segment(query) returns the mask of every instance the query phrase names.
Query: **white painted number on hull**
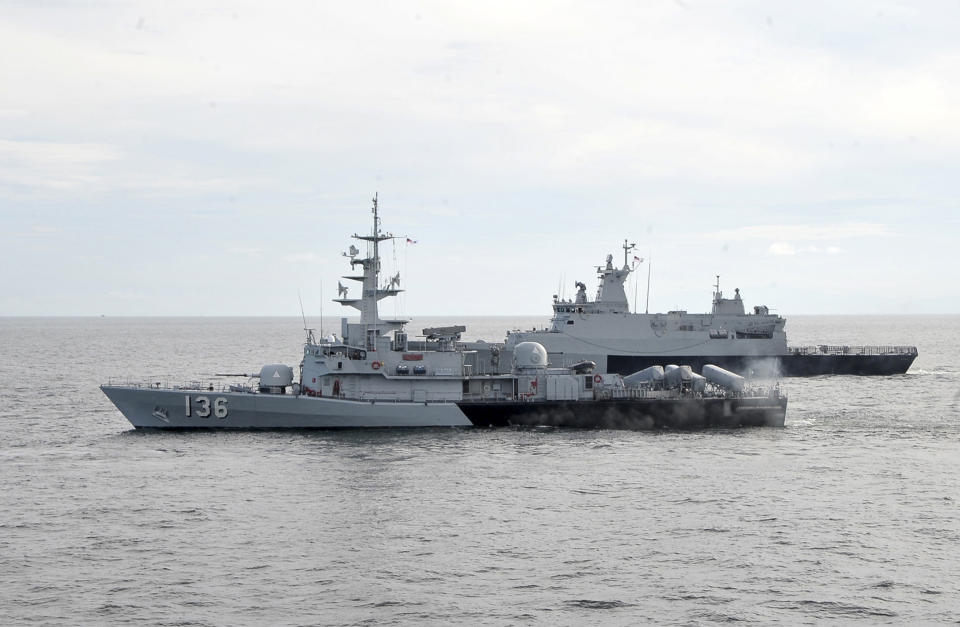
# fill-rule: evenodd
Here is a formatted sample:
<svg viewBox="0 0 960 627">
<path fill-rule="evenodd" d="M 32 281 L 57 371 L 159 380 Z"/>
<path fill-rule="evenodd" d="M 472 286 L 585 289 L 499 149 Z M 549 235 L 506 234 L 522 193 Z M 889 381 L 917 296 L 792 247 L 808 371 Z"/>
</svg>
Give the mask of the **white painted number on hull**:
<svg viewBox="0 0 960 627">
<path fill-rule="evenodd" d="M 204 418 L 210 417 L 212 413 L 216 418 L 225 419 L 228 414 L 227 399 L 223 397 L 218 397 L 213 401 L 212 406 L 209 398 L 205 396 L 199 396 L 193 399 L 187 394 L 185 397 L 185 413 L 186 417 L 191 417 L 194 412 L 197 417 Z M 199 406 L 195 408 L 193 406 L 194 402 Z"/>
</svg>

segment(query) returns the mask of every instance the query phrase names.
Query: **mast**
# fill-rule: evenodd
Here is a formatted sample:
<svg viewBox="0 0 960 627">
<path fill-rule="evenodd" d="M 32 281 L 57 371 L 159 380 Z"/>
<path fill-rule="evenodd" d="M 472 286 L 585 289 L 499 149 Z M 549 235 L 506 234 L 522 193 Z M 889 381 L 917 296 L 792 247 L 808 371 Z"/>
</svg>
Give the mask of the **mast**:
<svg viewBox="0 0 960 627">
<path fill-rule="evenodd" d="M 719 308 L 722 297 L 722 293 L 720 290 L 720 275 L 716 275 L 716 282 L 714 286 L 713 286 L 715 290 L 713 296 L 712 313 L 714 314 L 721 313 Z"/>
<path fill-rule="evenodd" d="M 624 253 L 624 268 L 625 270 L 629 269 L 628 257 L 628 253 L 636 247 L 636 243 L 631 243 L 628 245 L 626 238 L 623 245 Z"/>
<path fill-rule="evenodd" d="M 364 258 L 358 257 L 360 253 L 356 246 L 351 246 L 348 252 L 343 253 L 350 261 L 351 269 L 361 265 L 363 273 L 359 275 L 345 275 L 341 278 L 361 282 L 361 298 L 347 298 L 348 287 L 339 286 L 339 298 L 333 301 L 360 310 L 360 326 L 363 330 L 364 342 L 369 350 L 376 350 L 376 338 L 381 327 L 387 332 L 394 329 L 402 328 L 404 321 L 384 321 L 379 318 L 378 301 L 385 297 L 398 295 L 402 290 L 396 288 L 398 278 L 382 288 L 378 285 L 381 265 L 379 251 L 379 242 L 395 238 L 391 233 L 383 233 L 380 228 L 380 221 L 378 211 L 378 193 L 372 200 L 373 229 L 370 235 L 360 235 L 355 233 L 352 238 L 372 244 L 367 250 L 373 254 Z M 359 338 L 351 337 L 351 341 L 356 343 Z"/>
<path fill-rule="evenodd" d="M 378 192 L 375 192 L 372 202 L 373 224 L 373 263 L 374 267 L 373 272 L 373 288 L 376 292 L 380 268 L 379 245 L 379 238 L 380 232 L 379 228 L 378 205 Z M 376 333 L 377 321 L 379 317 L 378 312 L 378 302 L 375 298 L 371 304 L 373 311 L 373 336 L 376 337 Z"/>
</svg>

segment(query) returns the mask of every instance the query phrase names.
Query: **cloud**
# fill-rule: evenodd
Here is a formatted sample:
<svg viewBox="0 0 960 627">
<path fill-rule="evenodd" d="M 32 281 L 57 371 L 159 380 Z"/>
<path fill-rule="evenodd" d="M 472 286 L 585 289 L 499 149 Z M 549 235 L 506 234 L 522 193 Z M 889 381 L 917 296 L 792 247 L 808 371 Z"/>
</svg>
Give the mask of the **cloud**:
<svg viewBox="0 0 960 627">
<path fill-rule="evenodd" d="M 778 243 L 771 244 L 768 250 L 770 254 L 779 256 L 792 255 L 796 254 L 796 249 L 792 244 L 785 242 L 776 242 Z"/>
<path fill-rule="evenodd" d="M 297 263 L 300 262 L 312 262 L 317 261 L 320 257 L 316 253 L 310 252 L 303 252 L 299 253 L 294 253 L 283 256 L 284 261 Z"/>
<path fill-rule="evenodd" d="M 194 173 L 167 172 L 168 170 L 184 168 L 182 164 L 171 165 L 151 159 L 149 164 L 142 161 L 131 168 L 134 157 L 117 145 L 98 143 L 77 143 L 53 141 L 0 140 L 0 186 L 34 188 L 64 192 L 122 190 L 135 190 L 150 194 L 232 191 L 264 186 L 269 182 L 262 177 L 252 176 L 243 179 Z"/>
<path fill-rule="evenodd" d="M 741 241 L 753 239 L 813 241 L 844 239 L 886 237 L 893 235 L 893 231 L 886 224 L 872 223 L 858 223 L 848 222 L 844 223 L 813 225 L 760 225 L 721 230 L 708 235 L 709 238 L 727 241 Z"/>
<path fill-rule="evenodd" d="M 833 255 L 843 253 L 842 249 L 836 246 L 818 247 L 820 246 L 797 246 L 789 242 L 775 242 L 769 246 L 768 253 L 777 256 L 792 256 L 798 254 L 822 254 Z"/>
<path fill-rule="evenodd" d="M 0 184 L 68 190 L 101 181 L 103 174 L 101 167 L 105 164 L 114 162 L 121 158 L 122 152 L 117 146 L 95 143 L 71 143 L 48 141 L 20 141 L 0 139 Z"/>
<path fill-rule="evenodd" d="M 254 257 L 259 256 L 265 253 L 265 249 L 258 247 L 247 247 L 235 246 L 233 247 L 229 247 L 226 252 L 231 254 Z"/>
<path fill-rule="evenodd" d="M 488 175 L 508 173 L 592 182 L 640 177 L 743 181 L 782 180 L 815 171 L 833 170 L 847 158 L 827 145 L 856 136 L 897 140 L 913 134 L 956 147 L 960 116 L 960 88 L 953 78 L 958 60 L 953 53 L 927 50 L 896 66 L 873 63 L 869 57 L 839 54 L 805 31 L 809 17 L 781 9 L 775 34 L 736 11 L 614 4 L 604 12 L 574 5 L 557 12 L 548 3 L 502 4 L 500 11 L 427 2 L 420 19 L 406 6 L 342 6 L 293 2 L 275 8 L 236 2 L 229 11 L 209 6 L 188 12 L 162 3 L 109 8 L 110 19 L 96 20 L 98 9 L 71 8 L 50 21 L 48 13 L 26 11 L 0 31 L 7 48 L 21 51 L 24 66 L 0 61 L 0 82 L 12 86 L 10 111 L 31 110 L 109 132 L 121 127 L 149 135 L 181 137 L 251 150 L 300 151 L 402 160 L 419 169 L 453 161 Z M 849 28 L 862 18 L 851 10 L 833 29 Z M 97 29 L 71 27 L 69 20 L 98 23 Z M 64 93 L 72 94 L 69 113 L 62 109 Z M 358 47 L 357 32 L 369 33 Z"/>
<path fill-rule="evenodd" d="M 137 291 L 121 290 L 108 291 L 107 296 L 111 299 L 127 302 L 135 302 L 144 301 L 148 298 L 145 293 Z"/>
<path fill-rule="evenodd" d="M 115 146 L 93 143 L 69 143 L 49 141 L 16 141 L 0 139 L 0 160 L 32 167 L 57 166 L 95 163 L 96 164 L 117 160 L 122 156 L 122 152 Z"/>
</svg>

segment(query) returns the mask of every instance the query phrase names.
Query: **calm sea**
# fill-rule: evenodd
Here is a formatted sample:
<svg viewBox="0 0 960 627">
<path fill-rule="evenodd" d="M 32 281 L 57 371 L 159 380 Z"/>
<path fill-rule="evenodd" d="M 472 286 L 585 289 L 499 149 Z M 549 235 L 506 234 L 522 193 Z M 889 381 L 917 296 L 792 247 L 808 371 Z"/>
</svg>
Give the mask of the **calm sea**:
<svg viewBox="0 0 960 627">
<path fill-rule="evenodd" d="M 960 316 L 850 317 L 790 317 L 792 344 L 917 344 L 921 353 L 908 375 L 881 378 L 829 377 L 784 380 L 789 399 L 786 428 L 685 433 L 448 429 L 356 432 L 152 433 L 134 431 L 96 387 L 111 378 L 180 382 L 226 371 L 254 371 L 269 362 L 299 363 L 302 322 L 296 319 L 0 318 L 0 624 L 271 625 L 432 624 L 688 624 L 735 621 L 758 623 L 943 623 L 960 621 Z M 504 329 L 543 324 L 543 318 L 467 319 L 469 338 L 502 339 Z M 411 335 L 423 327 L 461 320 L 421 319 L 410 325 Z"/>
</svg>

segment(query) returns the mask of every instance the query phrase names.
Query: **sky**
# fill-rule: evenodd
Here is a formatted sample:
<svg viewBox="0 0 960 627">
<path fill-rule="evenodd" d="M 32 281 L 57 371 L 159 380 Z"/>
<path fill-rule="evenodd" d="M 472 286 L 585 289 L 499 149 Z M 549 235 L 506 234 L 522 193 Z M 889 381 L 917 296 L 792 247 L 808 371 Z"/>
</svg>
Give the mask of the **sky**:
<svg viewBox="0 0 960 627">
<path fill-rule="evenodd" d="M 642 259 L 626 290 L 643 311 L 649 282 L 649 311 L 708 311 L 717 274 L 727 296 L 738 286 L 748 307 L 764 304 L 780 315 L 959 313 L 960 215 L 960 2 L 701 2 L 697 0 L 568 2 L 113 2 L 0 2 L 0 315 L 288 315 L 319 315 L 354 315 L 331 301 L 348 266 L 342 252 L 371 226 L 370 199 L 378 193 L 384 229 L 399 237 L 384 245 L 384 271 L 401 273 L 402 298 L 383 303 L 383 313 L 410 315 L 541 315 L 548 319 L 553 294 L 572 298 L 577 280 L 596 290 L 596 267 L 610 254 L 622 264 L 625 238 Z"/>
</svg>

